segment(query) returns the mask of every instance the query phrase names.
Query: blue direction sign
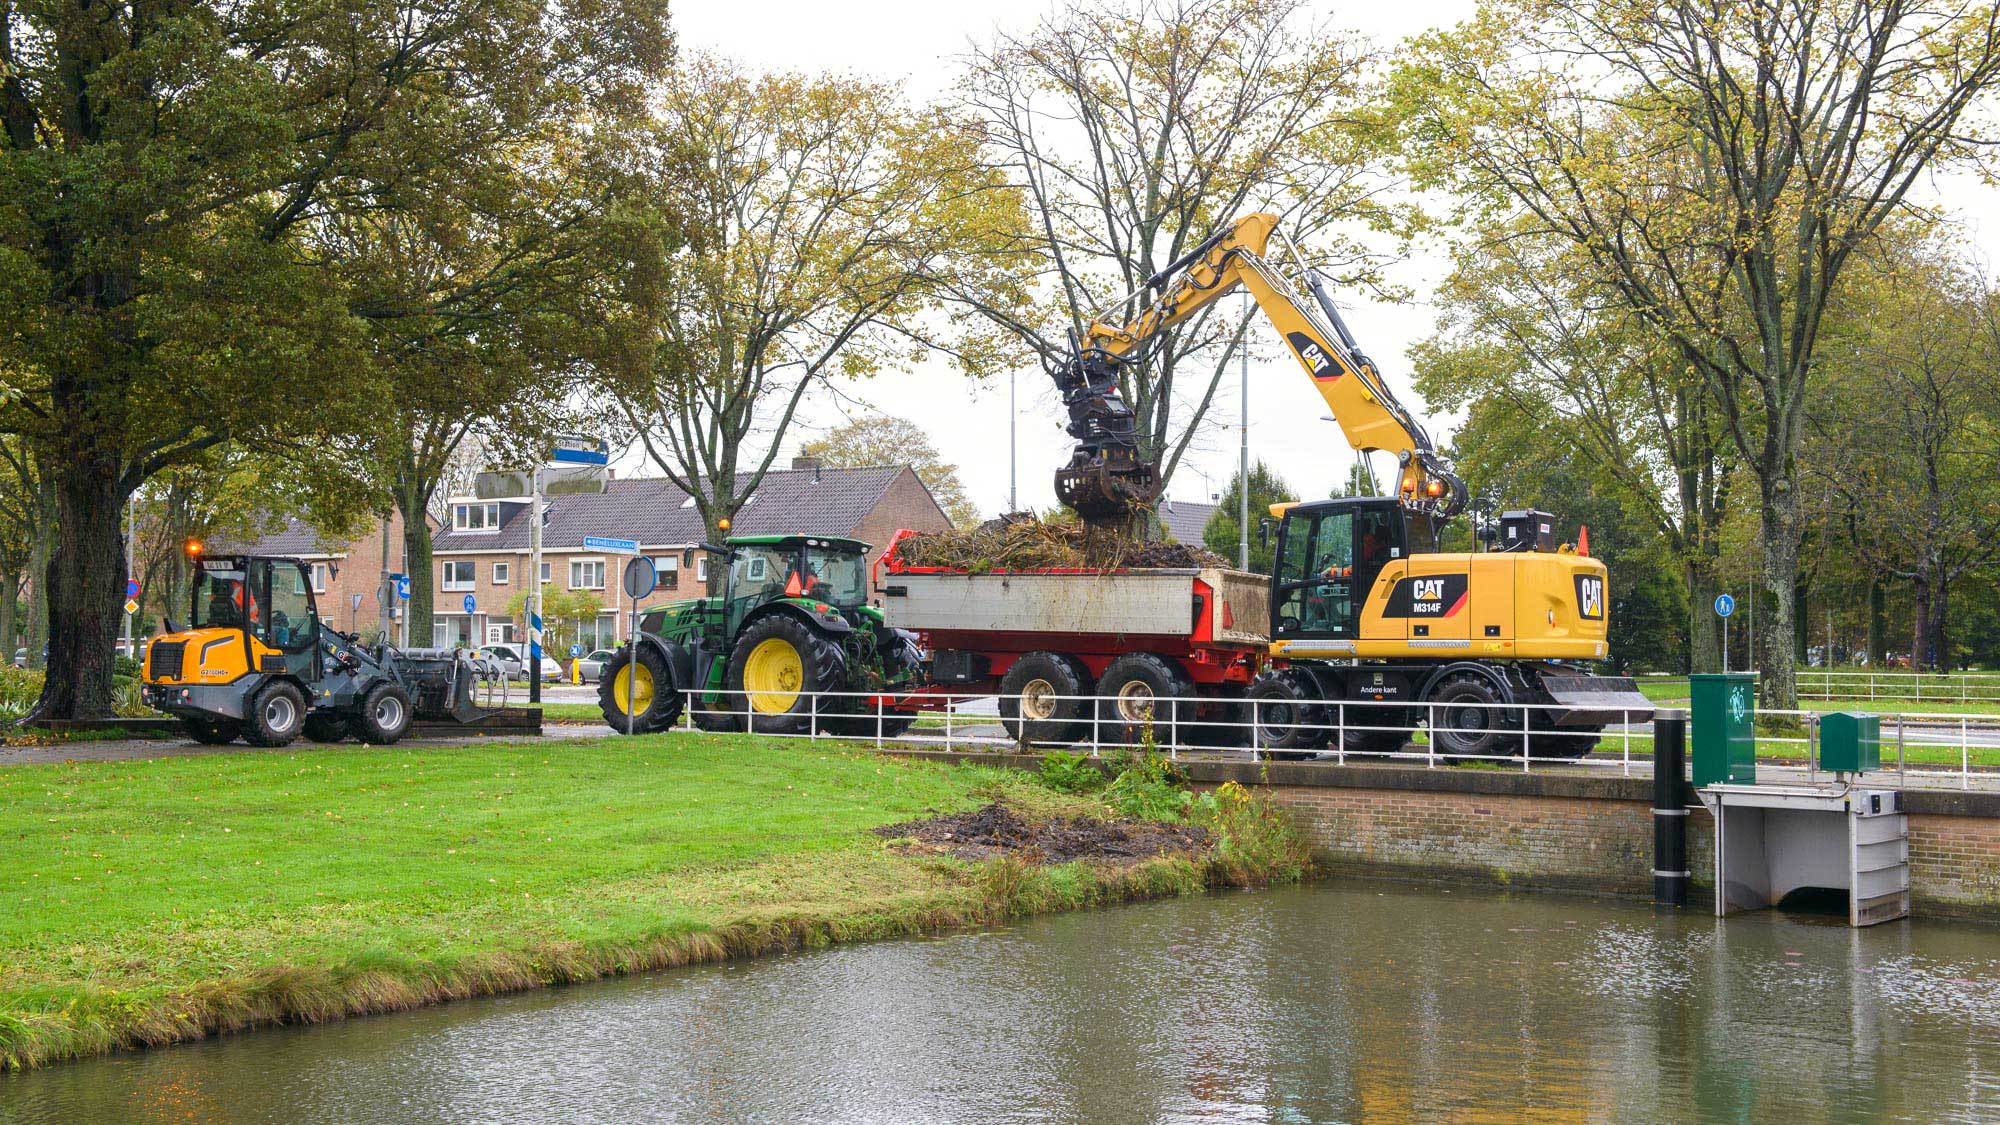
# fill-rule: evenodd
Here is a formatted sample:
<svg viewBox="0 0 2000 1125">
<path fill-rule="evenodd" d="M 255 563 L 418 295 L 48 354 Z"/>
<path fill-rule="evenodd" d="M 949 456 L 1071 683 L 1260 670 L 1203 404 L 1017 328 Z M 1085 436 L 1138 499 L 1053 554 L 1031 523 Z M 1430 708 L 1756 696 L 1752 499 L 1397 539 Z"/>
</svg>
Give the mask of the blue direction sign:
<svg viewBox="0 0 2000 1125">
<path fill-rule="evenodd" d="M 411 583 L 408 575 L 398 574 L 391 575 L 395 583 L 395 590 L 397 598 L 401 600 L 409 600 L 411 596 Z"/>
<path fill-rule="evenodd" d="M 583 549 L 588 550 L 597 550 L 612 553 L 635 555 L 639 553 L 640 545 L 636 540 L 591 536 L 586 536 L 583 540 Z"/>
<path fill-rule="evenodd" d="M 1724 593 L 1717 596 L 1714 605 L 1715 612 L 1719 617 L 1726 618 L 1733 614 L 1735 607 L 1735 599 L 1731 595 Z"/>
<path fill-rule="evenodd" d="M 609 449 L 608 440 L 588 438 L 560 438 L 551 454 L 553 462 L 571 464 L 606 465 L 609 459 Z"/>
<path fill-rule="evenodd" d="M 135 598 L 139 595 L 140 584 L 137 580 L 128 578 L 126 585 L 126 597 L 129 599 Z"/>
<path fill-rule="evenodd" d="M 463 600 L 463 608 L 465 613 L 470 614 L 476 613 L 476 601 L 474 595 L 470 594 L 466 594 Z"/>
</svg>

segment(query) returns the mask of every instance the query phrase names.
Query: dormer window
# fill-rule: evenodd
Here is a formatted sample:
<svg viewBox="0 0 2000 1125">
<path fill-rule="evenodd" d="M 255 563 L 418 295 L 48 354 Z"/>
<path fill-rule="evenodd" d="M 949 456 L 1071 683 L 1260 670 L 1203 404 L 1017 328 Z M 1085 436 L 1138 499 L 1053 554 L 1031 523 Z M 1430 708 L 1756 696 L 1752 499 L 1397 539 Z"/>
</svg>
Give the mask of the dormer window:
<svg viewBox="0 0 2000 1125">
<path fill-rule="evenodd" d="M 490 532 L 500 530 L 500 504 L 490 503 L 461 503 L 453 506 L 453 529 L 458 532 Z"/>
</svg>

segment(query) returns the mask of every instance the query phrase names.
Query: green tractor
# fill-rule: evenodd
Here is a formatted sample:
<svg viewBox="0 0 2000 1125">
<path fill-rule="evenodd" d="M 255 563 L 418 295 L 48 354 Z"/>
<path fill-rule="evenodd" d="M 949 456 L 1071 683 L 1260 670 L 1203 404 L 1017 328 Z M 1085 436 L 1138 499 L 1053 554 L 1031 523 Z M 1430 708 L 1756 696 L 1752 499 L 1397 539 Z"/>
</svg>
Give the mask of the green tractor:
<svg viewBox="0 0 2000 1125">
<path fill-rule="evenodd" d="M 691 703 L 693 724 L 704 730 L 797 734 L 814 731 L 849 736 L 902 734 L 915 720 L 915 712 L 901 708 L 882 710 L 861 696 L 817 698 L 823 692 L 890 693 L 915 681 L 921 655 L 911 634 L 887 627 L 880 609 L 867 604 L 866 542 L 827 536 L 787 535 L 732 537 L 724 547 L 706 544 L 688 550 L 684 570 L 690 572 L 696 551 L 708 551 L 725 570 L 722 593 L 674 602 L 642 613 L 636 644 L 624 646 L 602 671 L 599 692 L 600 711 L 613 728 L 641 733 L 669 729 Z"/>
</svg>

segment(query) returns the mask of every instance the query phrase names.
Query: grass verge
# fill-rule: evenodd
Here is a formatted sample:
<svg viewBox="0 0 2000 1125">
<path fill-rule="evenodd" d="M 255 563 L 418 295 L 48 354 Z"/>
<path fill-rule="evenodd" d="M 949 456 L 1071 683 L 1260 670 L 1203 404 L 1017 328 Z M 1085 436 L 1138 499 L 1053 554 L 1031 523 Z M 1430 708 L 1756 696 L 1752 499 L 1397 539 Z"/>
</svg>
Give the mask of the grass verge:
<svg viewBox="0 0 2000 1125">
<path fill-rule="evenodd" d="M 286 1021 L 316 1021 L 613 974 L 923 931 L 1111 902 L 1300 876 L 1305 847 L 1281 818 L 1247 797 L 1194 804 L 1219 838 L 1211 852 L 1119 867 L 1082 862 L 1044 868 L 1009 858 L 978 863 L 897 851 L 867 829 L 1001 798 L 1030 817 L 1103 808 L 1093 796 L 1058 793 L 1015 771 L 880 758 L 851 748 L 681 734 L 548 745 L 474 743 L 440 749 L 342 748 L 7 768 L 0 777 L 0 1061 L 11 1069 Z"/>
</svg>

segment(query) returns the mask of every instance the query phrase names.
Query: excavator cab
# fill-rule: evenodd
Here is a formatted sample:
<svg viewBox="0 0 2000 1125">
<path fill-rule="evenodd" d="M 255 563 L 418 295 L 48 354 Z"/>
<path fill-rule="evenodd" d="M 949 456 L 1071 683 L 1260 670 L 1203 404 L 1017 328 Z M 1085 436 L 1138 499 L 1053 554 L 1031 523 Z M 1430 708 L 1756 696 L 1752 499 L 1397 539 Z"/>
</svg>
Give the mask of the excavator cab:
<svg viewBox="0 0 2000 1125">
<path fill-rule="evenodd" d="M 1359 639 L 1362 609 L 1380 571 L 1391 561 L 1408 557 L 1413 550 L 1432 550 L 1429 518 L 1409 520 L 1401 504 L 1392 498 L 1347 498 L 1289 506 L 1279 527 L 1272 585 L 1272 632 L 1277 638 L 1352 641 Z"/>
</svg>

